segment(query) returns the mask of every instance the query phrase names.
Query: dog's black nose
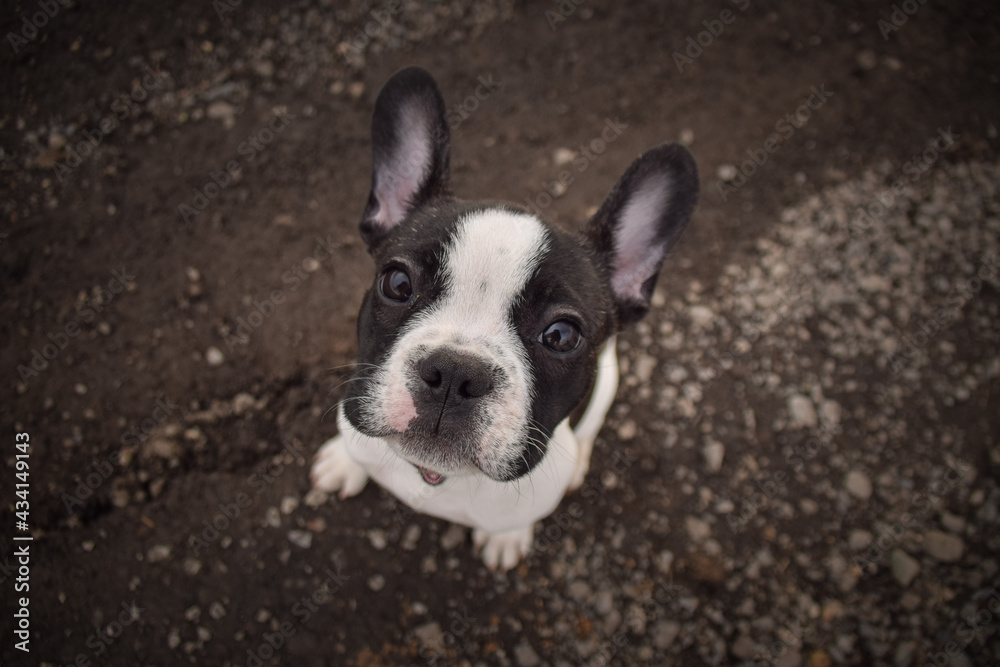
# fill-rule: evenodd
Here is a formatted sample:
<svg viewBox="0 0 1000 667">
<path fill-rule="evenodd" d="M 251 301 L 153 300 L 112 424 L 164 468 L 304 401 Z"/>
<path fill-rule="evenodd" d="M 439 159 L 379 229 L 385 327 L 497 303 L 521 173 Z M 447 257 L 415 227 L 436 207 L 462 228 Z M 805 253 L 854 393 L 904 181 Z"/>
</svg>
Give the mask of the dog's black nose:
<svg viewBox="0 0 1000 667">
<path fill-rule="evenodd" d="M 418 374 L 424 385 L 423 390 L 437 400 L 445 400 L 457 398 L 473 400 L 478 399 L 487 394 L 493 389 L 493 375 L 489 367 L 477 358 L 451 349 L 443 348 L 435 351 L 421 361 L 418 366 Z"/>
</svg>

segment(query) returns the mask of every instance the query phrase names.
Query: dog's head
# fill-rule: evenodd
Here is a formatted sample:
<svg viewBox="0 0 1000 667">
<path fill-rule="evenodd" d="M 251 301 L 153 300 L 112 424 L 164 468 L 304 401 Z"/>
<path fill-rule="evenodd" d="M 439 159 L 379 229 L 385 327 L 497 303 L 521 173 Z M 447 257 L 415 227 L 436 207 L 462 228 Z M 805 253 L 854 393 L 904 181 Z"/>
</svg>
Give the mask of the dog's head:
<svg viewBox="0 0 1000 667">
<path fill-rule="evenodd" d="M 344 402 L 346 416 L 361 433 L 386 439 L 401 456 L 420 469 L 427 484 L 438 484 L 445 476 L 478 470 L 497 481 L 516 480 L 543 458 L 551 432 L 589 394 L 601 345 L 622 326 L 645 315 L 664 258 L 687 224 L 697 199 L 698 181 L 694 160 L 681 145 L 663 145 L 642 155 L 630 167 L 581 234 L 564 233 L 517 206 L 489 201 L 460 201 L 449 192 L 449 130 L 444 102 L 432 77 L 419 68 L 399 71 L 378 95 L 373 120 L 374 171 L 370 196 L 359 229 L 376 265 L 374 286 L 366 293 L 358 321 L 359 365 Z"/>
</svg>

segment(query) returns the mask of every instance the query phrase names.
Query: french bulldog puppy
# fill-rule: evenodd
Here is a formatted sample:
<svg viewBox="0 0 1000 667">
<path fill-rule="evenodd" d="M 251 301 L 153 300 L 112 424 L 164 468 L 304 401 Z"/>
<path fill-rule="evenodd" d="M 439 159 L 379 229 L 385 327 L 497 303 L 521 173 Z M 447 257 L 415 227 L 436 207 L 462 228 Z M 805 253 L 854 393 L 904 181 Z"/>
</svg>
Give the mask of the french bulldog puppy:
<svg viewBox="0 0 1000 667">
<path fill-rule="evenodd" d="M 619 375 L 614 339 L 618 331 L 646 314 L 663 260 L 687 226 L 697 200 L 699 184 L 695 162 L 685 147 L 671 143 L 643 153 L 628 169 L 581 233 L 559 230 L 519 206 L 494 200 L 457 200 L 449 189 L 450 136 L 445 104 L 434 80 L 424 69 L 407 68 L 392 77 L 376 100 L 372 128 L 374 165 L 371 191 L 360 224 L 360 233 L 375 263 L 375 280 L 363 299 L 358 321 L 358 365 L 338 410 L 339 434 L 320 447 L 311 472 L 312 486 L 345 498 L 358 494 L 371 477 L 414 510 L 473 528 L 473 541 L 488 568 L 508 570 L 530 551 L 535 523 L 552 512 L 566 492 L 580 486 L 588 469 L 593 442 L 615 395 Z M 570 414 L 586 405 L 580 420 L 571 428 Z"/>
</svg>

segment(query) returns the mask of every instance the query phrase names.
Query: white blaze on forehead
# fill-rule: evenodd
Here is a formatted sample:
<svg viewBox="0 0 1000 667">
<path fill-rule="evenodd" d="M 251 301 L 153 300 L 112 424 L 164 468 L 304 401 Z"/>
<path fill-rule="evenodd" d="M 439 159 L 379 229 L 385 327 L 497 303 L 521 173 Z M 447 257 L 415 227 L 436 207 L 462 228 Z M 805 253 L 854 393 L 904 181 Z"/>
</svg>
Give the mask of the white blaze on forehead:
<svg viewBox="0 0 1000 667">
<path fill-rule="evenodd" d="M 442 271 L 445 282 L 445 302 L 441 310 L 448 310 L 452 322 L 462 328 L 478 324 L 468 331 L 472 336 L 495 334 L 507 329 L 510 308 L 524 289 L 548 249 L 544 227 L 537 219 L 527 214 L 494 209 L 471 214 L 459 221 L 457 231 L 445 255 Z"/>
</svg>

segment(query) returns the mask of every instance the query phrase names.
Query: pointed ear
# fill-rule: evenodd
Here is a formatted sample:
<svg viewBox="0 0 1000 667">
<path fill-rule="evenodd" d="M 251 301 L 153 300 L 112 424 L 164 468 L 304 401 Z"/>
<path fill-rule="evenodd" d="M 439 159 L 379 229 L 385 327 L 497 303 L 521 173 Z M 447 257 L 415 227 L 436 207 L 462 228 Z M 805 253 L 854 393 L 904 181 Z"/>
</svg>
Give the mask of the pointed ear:
<svg viewBox="0 0 1000 667">
<path fill-rule="evenodd" d="M 437 86 L 430 74 L 421 68 L 412 67 L 401 70 L 390 79 L 377 97 L 372 124 L 373 162 L 372 190 L 360 224 L 361 237 L 370 248 L 413 210 L 435 196 L 448 193 L 450 134 L 444 102 Z"/>
<path fill-rule="evenodd" d="M 587 227 L 586 233 L 602 258 L 607 269 L 621 324 L 626 324 L 642 318 L 648 310 L 659 272 L 666 255 L 686 228 L 698 198 L 699 183 L 696 165 L 690 153 L 679 144 L 665 144 L 643 154 L 631 165 Z"/>
</svg>

